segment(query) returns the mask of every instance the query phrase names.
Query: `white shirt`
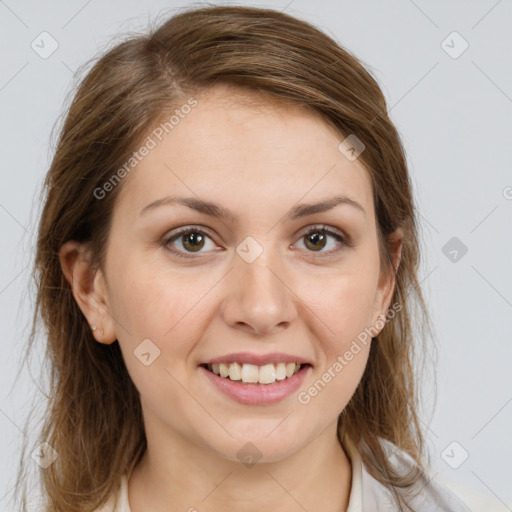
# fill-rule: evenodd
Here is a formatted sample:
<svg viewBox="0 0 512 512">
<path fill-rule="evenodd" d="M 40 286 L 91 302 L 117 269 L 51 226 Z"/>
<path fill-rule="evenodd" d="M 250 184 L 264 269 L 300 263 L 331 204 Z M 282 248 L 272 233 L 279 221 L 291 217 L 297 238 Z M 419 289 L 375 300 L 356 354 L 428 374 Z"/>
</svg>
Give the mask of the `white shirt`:
<svg viewBox="0 0 512 512">
<path fill-rule="evenodd" d="M 510 512 L 511 506 L 490 495 L 484 494 L 454 482 L 443 476 L 430 474 L 429 481 L 418 482 L 418 487 L 422 491 L 410 502 L 416 512 Z M 352 477 L 348 508 L 346 512 L 396 512 L 397 509 L 391 493 L 387 488 L 367 472 L 355 444 L 349 439 L 345 439 L 343 443 L 345 450 L 351 461 Z M 117 493 L 113 493 L 104 507 L 97 509 L 96 512 L 131 512 L 128 499 L 128 477 L 125 473 L 121 478 Z M 407 454 L 388 441 L 382 440 L 384 449 L 394 464 L 411 466 L 416 464 L 412 458 Z"/>
</svg>

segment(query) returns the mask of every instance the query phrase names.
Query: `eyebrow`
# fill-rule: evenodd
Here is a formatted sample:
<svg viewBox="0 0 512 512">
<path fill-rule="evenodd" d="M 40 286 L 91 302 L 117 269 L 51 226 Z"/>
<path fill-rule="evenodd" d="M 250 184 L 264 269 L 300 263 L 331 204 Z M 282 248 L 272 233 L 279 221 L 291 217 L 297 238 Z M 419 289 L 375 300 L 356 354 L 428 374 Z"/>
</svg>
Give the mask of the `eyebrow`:
<svg viewBox="0 0 512 512">
<path fill-rule="evenodd" d="M 200 213 L 224 220 L 228 220 L 234 223 L 238 221 L 237 216 L 229 210 L 212 202 L 193 197 L 168 196 L 154 201 L 143 208 L 139 214 L 139 216 L 146 214 L 151 211 L 164 206 L 168 206 L 178 204 L 186 206 Z M 336 196 L 316 203 L 301 204 L 294 207 L 287 213 L 288 218 L 292 220 L 303 217 L 327 211 L 339 205 L 343 204 L 351 206 L 362 212 L 366 219 L 366 213 L 363 207 L 356 201 L 346 196 Z"/>
</svg>

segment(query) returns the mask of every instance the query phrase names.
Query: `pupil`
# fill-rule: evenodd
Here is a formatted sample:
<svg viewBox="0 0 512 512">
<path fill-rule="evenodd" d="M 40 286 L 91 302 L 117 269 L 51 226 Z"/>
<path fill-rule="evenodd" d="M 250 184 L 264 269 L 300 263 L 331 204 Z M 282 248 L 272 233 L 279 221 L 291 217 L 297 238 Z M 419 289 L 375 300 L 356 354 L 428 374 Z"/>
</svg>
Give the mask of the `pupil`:
<svg viewBox="0 0 512 512">
<path fill-rule="evenodd" d="M 190 249 L 195 250 L 201 249 L 204 244 L 202 235 L 197 233 L 189 233 L 184 236 L 184 245 L 185 247 L 189 246 Z M 307 236 L 307 242 L 311 245 L 313 249 L 323 248 L 326 243 L 318 245 L 318 242 L 325 242 L 325 235 L 320 232 L 316 232 L 312 234 Z M 198 246 L 197 244 L 201 244 Z"/>
<path fill-rule="evenodd" d="M 204 244 L 199 245 L 201 246 L 194 245 L 203 241 L 203 238 L 201 234 L 194 233 L 190 233 L 183 236 L 185 241 L 184 244 L 185 247 L 190 246 L 191 250 L 196 250 L 201 249 Z"/>
<path fill-rule="evenodd" d="M 319 232 L 315 232 L 307 237 L 308 242 L 312 242 L 313 243 L 312 248 L 314 249 L 323 248 L 325 245 L 325 243 L 322 245 L 317 245 L 319 241 L 323 241 L 325 242 L 325 236 L 324 234 Z"/>
</svg>

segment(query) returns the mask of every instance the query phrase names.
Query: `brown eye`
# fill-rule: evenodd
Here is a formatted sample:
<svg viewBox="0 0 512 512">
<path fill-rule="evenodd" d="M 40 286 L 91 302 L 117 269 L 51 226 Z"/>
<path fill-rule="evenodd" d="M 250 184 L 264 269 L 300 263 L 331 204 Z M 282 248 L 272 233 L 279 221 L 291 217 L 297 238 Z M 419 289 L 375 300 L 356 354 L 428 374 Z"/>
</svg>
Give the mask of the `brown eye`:
<svg viewBox="0 0 512 512">
<path fill-rule="evenodd" d="M 188 251 L 192 251 L 194 252 L 200 250 L 204 245 L 204 237 L 202 233 L 195 232 L 192 232 L 181 235 L 183 247 Z"/>
<path fill-rule="evenodd" d="M 306 241 L 306 246 L 314 251 L 320 250 L 324 248 L 327 242 L 327 238 L 324 232 L 318 231 L 314 231 L 304 237 Z"/>
<path fill-rule="evenodd" d="M 354 245 L 349 238 L 344 236 L 336 230 L 336 231 L 325 226 L 314 226 L 302 235 L 301 241 L 304 240 L 304 244 L 308 253 L 318 253 L 319 256 L 330 256 L 335 254 L 347 247 L 351 247 Z M 336 244 L 334 244 L 333 248 L 329 250 L 322 250 L 330 244 L 329 239 L 335 239 L 340 247 L 336 248 Z"/>
<path fill-rule="evenodd" d="M 207 246 L 207 241 L 212 239 L 203 230 L 190 225 L 188 228 L 182 229 L 173 235 L 165 239 L 162 243 L 169 251 L 178 256 L 186 258 L 192 258 L 195 256 L 188 254 L 207 252 L 202 250 Z M 211 242 L 213 248 L 215 247 L 215 243 Z"/>
<path fill-rule="evenodd" d="M 216 246 L 212 239 L 201 227 L 191 226 L 180 230 L 171 236 L 163 240 L 162 244 L 167 250 L 180 257 L 187 258 L 195 258 L 194 253 L 198 254 L 211 252 L 207 248 L 208 239 L 212 244 L 212 250 L 215 250 Z M 312 226 L 307 232 L 302 235 L 300 241 L 304 241 L 306 252 L 313 253 L 317 253 L 319 257 L 326 256 L 332 256 L 344 249 L 353 246 L 351 239 L 336 230 L 323 226 Z M 330 250 L 323 250 L 329 247 L 330 240 L 338 241 L 338 247 L 336 247 L 336 242 Z"/>
</svg>

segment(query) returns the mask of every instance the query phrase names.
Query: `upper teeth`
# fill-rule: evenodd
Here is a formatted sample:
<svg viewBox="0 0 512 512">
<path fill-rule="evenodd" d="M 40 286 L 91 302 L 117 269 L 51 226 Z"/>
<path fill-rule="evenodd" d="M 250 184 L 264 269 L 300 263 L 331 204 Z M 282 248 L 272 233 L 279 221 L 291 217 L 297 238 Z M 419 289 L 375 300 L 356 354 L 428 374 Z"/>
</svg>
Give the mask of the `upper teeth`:
<svg viewBox="0 0 512 512">
<path fill-rule="evenodd" d="M 240 380 L 245 383 L 253 383 L 268 384 L 273 383 L 277 380 L 283 380 L 288 377 L 290 377 L 300 369 L 300 364 L 294 363 L 288 363 L 268 364 L 261 366 L 246 363 L 240 364 L 235 362 L 227 364 L 226 363 L 212 364 L 208 364 L 207 368 L 215 374 L 225 378 L 236 381 Z"/>
</svg>

